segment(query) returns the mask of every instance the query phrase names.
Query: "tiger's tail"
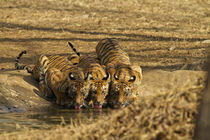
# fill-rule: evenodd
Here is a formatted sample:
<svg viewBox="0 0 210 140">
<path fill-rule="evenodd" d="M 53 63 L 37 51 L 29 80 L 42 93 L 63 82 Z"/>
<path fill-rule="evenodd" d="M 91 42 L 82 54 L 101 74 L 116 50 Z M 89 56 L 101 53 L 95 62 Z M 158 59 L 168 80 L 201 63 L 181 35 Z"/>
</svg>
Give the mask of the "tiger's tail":
<svg viewBox="0 0 210 140">
<path fill-rule="evenodd" d="M 27 66 L 25 65 L 19 66 L 19 64 L 18 64 L 20 59 L 22 55 L 27 53 L 26 50 L 23 50 L 18 56 L 15 61 L 15 69 L 18 70 L 22 70 Z"/>
<path fill-rule="evenodd" d="M 68 42 L 68 44 L 77 55 L 80 56 L 80 55 L 79 51 L 78 53 L 75 47 L 70 43 L 72 42 Z"/>
</svg>

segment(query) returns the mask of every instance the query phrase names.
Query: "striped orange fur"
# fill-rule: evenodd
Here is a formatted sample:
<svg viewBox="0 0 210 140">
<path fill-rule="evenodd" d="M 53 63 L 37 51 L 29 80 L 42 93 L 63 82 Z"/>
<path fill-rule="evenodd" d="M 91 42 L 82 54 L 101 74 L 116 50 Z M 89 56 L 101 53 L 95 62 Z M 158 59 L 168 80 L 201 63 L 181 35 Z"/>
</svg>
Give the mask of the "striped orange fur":
<svg viewBox="0 0 210 140">
<path fill-rule="evenodd" d="M 84 100 L 87 96 L 88 95 L 89 83 L 89 77 L 88 73 L 84 73 L 82 69 L 72 64 L 67 58 L 63 56 L 53 55 L 51 56 L 41 55 L 39 59 L 35 65 L 29 69 L 27 69 L 27 65 L 23 67 L 19 66 L 18 63 L 19 60 L 15 63 L 16 69 L 25 68 L 31 73 L 35 79 L 39 81 L 40 88 L 42 92 L 43 92 L 45 96 L 50 96 L 55 95 L 56 97 L 56 103 L 61 105 L 74 106 L 76 107 L 74 108 L 79 108 L 84 104 Z"/>
<path fill-rule="evenodd" d="M 109 86 L 109 91 L 108 95 L 106 99 L 108 103 L 112 106 L 121 107 L 123 107 L 128 104 L 131 100 L 135 99 L 135 98 L 138 93 L 138 89 L 140 85 L 142 77 L 142 72 L 140 66 L 132 65 L 130 61 L 130 59 L 127 53 L 121 49 L 121 47 L 115 39 L 114 39 L 107 38 L 100 40 L 96 47 L 96 52 L 101 65 L 105 65 L 106 67 L 107 72 L 109 73 L 111 78 L 111 82 Z"/>
<path fill-rule="evenodd" d="M 108 88 L 110 80 L 109 74 L 105 72 L 105 66 L 101 66 L 99 63 L 98 59 L 95 58 L 91 56 L 85 55 L 80 55 L 80 54 L 69 41 L 69 44 L 77 56 L 73 55 L 73 59 L 70 60 L 75 63 L 76 62 L 78 67 L 82 68 L 85 73 L 90 73 L 90 81 L 89 79 L 90 84 L 89 93 L 86 101 L 88 102 L 92 101 L 95 108 L 102 108 L 102 106 L 105 102 L 105 97 L 107 96 L 108 92 Z"/>
</svg>

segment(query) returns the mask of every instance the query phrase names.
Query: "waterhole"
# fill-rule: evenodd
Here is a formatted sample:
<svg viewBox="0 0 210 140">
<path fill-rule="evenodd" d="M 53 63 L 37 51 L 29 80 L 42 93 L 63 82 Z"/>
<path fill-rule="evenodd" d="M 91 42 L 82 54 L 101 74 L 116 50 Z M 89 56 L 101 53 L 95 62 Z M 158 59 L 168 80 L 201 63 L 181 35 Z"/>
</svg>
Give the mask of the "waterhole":
<svg viewBox="0 0 210 140">
<path fill-rule="evenodd" d="M 55 109 L 54 111 L 38 112 L 21 112 L 5 113 L 1 113 L 0 116 L 0 133 L 7 133 L 19 131 L 23 131 L 33 129 L 44 129 L 46 130 L 51 129 L 59 125 L 68 125 L 68 124 L 77 126 L 83 123 L 84 123 L 88 124 L 93 122 L 100 118 L 103 118 L 112 112 L 108 109 L 99 110 L 93 109 L 85 110 Z"/>
</svg>

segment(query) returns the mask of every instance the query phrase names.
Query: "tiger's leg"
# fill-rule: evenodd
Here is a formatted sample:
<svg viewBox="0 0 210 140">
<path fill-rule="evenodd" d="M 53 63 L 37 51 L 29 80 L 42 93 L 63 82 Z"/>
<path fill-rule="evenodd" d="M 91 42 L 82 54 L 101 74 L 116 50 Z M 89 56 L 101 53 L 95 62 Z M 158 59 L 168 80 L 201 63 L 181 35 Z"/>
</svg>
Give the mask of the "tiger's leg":
<svg viewBox="0 0 210 140">
<path fill-rule="evenodd" d="M 64 105 L 65 103 L 65 95 L 60 92 L 56 89 L 53 89 L 53 93 L 55 94 L 56 98 L 56 103 L 59 105 Z"/>
<path fill-rule="evenodd" d="M 60 105 L 61 103 L 61 97 L 59 93 L 56 89 L 53 89 L 53 91 L 56 97 L 56 104 Z"/>
<path fill-rule="evenodd" d="M 40 80 L 39 85 L 40 89 L 43 94 L 43 96 L 48 97 L 53 97 L 53 95 L 54 95 L 52 90 L 44 83 L 41 81 Z"/>
<path fill-rule="evenodd" d="M 49 68 L 46 73 L 45 80 L 45 81 L 47 84 L 52 90 L 56 97 L 56 103 L 60 105 L 64 105 L 65 101 L 65 97 L 59 90 L 59 84 L 60 86 L 63 80 L 64 76 L 62 72 L 56 68 Z"/>
<path fill-rule="evenodd" d="M 53 97 L 53 95 L 54 95 L 52 91 L 46 83 L 45 80 L 45 76 L 42 74 L 41 73 L 39 80 L 39 85 L 41 92 L 42 90 L 43 96 L 48 97 Z"/>
</svg>

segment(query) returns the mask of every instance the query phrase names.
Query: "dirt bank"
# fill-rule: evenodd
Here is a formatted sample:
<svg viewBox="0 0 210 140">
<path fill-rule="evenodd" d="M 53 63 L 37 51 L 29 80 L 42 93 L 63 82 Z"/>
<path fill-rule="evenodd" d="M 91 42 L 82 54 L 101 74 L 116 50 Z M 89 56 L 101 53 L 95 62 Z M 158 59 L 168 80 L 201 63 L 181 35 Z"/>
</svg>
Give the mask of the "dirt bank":
<svg viewBox="0 0 210 140">
<path fill-rule="evenodd" d="M 37 111 L 45 111 L 51 109 L 53 109 L 54 104 L 40 97 L 41 95 L 38 88 L 37 82 L 32 79 L 31 75 L 23 71 L 1 71 L 0 78 L 0 113 L 13 112 Z"/>
</svg>

